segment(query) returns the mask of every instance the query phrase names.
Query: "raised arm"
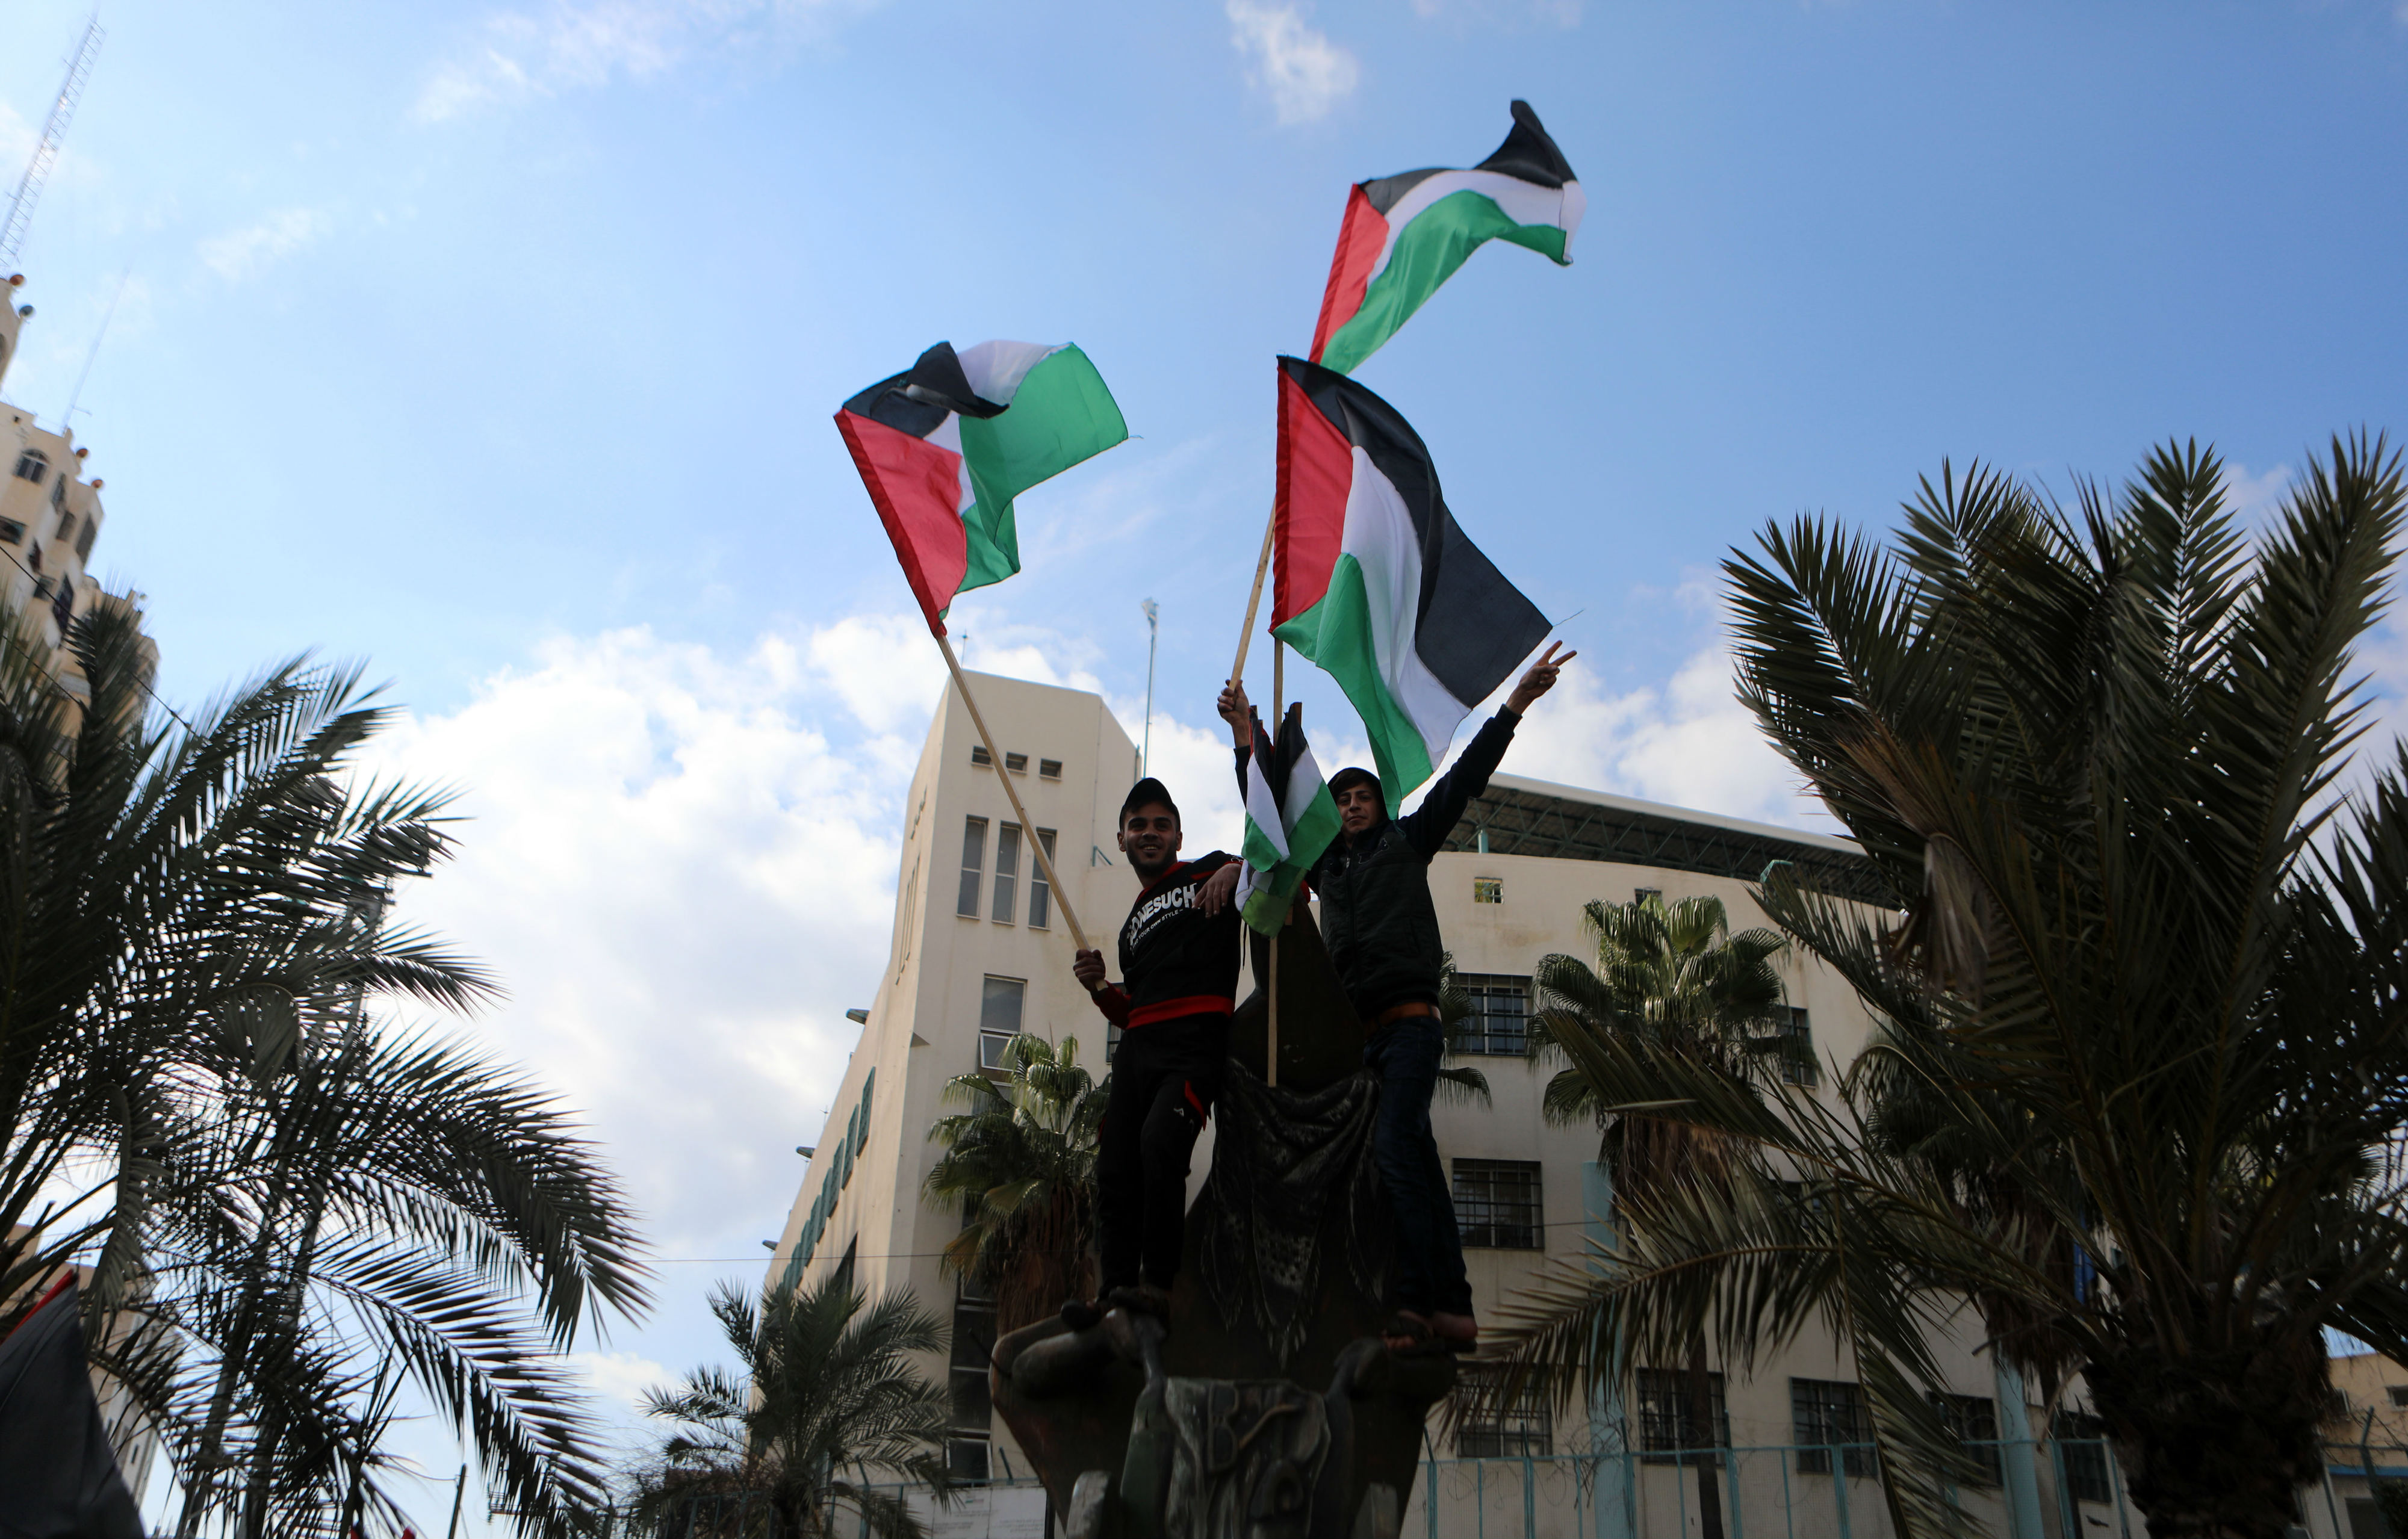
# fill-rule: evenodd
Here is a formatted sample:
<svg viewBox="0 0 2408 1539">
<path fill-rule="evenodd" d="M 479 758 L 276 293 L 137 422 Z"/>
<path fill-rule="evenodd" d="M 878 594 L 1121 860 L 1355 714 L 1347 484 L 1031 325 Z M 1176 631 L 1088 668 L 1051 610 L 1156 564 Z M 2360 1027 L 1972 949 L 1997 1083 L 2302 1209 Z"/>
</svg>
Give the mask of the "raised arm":
<svg viewBox="0 0 2408 1539">
<path fill-rule="evenodd" d="M 1236 756 L 1236 774 L 1241 804 L 1246 793 L 1246 774 L 1252 745 L 1252 708 L 1241 680 L 1232 679 L 1219 695 L 1217 705 L 1218 712 L 1229 726 Z"/>
<path fill-rule="evenodd" d="M 1559 643 L 1550 643 L 1545 652 L 1528 669 L 1498 714 L 1484 725 L 1451 769 L 1430 787 L 1420 806 L 1398 819 L 1399 830 L 1426 859 L 1440 850 L 1473 799 L 1486 789 L 1524 713 L 1555 684 L 1562 667 L 1578 654 L 1569 650 L 1557 656 Z"/>
</svg>

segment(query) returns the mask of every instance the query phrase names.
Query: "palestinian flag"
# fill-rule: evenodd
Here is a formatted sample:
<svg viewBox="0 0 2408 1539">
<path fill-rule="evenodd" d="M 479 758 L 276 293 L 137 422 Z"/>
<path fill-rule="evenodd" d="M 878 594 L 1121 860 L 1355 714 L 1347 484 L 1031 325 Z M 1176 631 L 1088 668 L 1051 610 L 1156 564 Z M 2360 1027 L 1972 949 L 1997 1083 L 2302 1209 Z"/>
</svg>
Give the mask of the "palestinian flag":
<svg viewBox="0 0 2408 1539">
<path fill-rule="evenodd" d="M 1500 149 L 1471 170 L 1423 169 L 1358 183 L 1350 194 L 1312 346 L 1312 360 L 1342 374 L 1350 373 L 1388 340 L 1479 246 L 1495 237 L 1526 247 L 1568 266 L 1571 242 L 1584 210 L 1584 195 L 1566 160 L 1526 101 L 1511 103 L 1513 126 Z"/>
<path fill-rule="evenodd" d="M 1267 735 L 1258 714 L 1251 720 L 1252 746 L 1245 786 L 1246 823 L 1241 851 L 1245 864 L 1235 897 L 1247 922 L 1259 933 L 1273 933 L 1281 927 L 1306 873 L 1341 829 L 1336 804 L 1304 737 L 1301 704 L 1290 706 L 1275 743 Z"/>
<path fill-rule="evenodd" d="M 1423 441 L 1393 407 L 1368 389 L 1326 367 L 1283 356 L 1280 365 L 1273 634 L 1333 677 L 1363 719 L 1390 810 L 1435 771 L 1461 721 L 1544 637 L 1552 626 L 1463 534 L 1443 502 L 1437 474 Z"/>
<path fill-rule="evenodd" d="M 1012 501 L 1022 492 L 1126 439 L 1127 430 L 1117 406 L 1087 357 L 1076 347 L 991 340 L 959 352 L 942 341 L 923 353 L 910 369 L 872 385 L 846 402 L 835 420 L 897 553 L 910 586 L 935 634 L 946 634 L 941 618 L 957 593 L 1002 580 L 1020 570 Z"/>
</svg>

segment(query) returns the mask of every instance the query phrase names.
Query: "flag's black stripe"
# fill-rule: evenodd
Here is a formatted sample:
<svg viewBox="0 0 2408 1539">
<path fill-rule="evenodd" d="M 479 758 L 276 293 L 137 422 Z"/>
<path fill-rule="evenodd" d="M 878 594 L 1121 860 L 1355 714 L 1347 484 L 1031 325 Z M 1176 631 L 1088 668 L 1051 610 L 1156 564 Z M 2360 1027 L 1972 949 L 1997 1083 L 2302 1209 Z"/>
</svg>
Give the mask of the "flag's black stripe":
<svg viewBox="0 0 2408 1539">
<path fill-rule="evenodd" d="M 1446 506 L 1426 444 L 1393 406 L 1351 378 L 1293 357 L 1282 357 L 1281 366 L 1350 444 L 1360 448 L 1397 491 L 1412 522 L 1420 549 L 1421 583 L 1415 627 L 1415 649 L 1425 664 L 1457 700 L 1470 705 L 1484 700 L 1544 637 L 1551 627 L 1538 608 L 1518 591 L 1462 532 Z"/>
<path fill-rule="evenodd" d="M 1577 179 L 1564 156 L 1527 103 L 1517 99 L 1511 104 L 1514 124 L 1501 147 L 1474 169 L 1498 173 L 1543 187 L 1557 188 Z M 1419 183 L 1442 172 L 1444 168 L 1424 168 L 1359 183 L 1370 206 L 1383 217 Z"/>
<path fill-rule="evenodd" d="M 1430 177 L 1442 174 L 1443 168 L 1426 168 L 1366 181 L 1359 184 L 1371 207 L 1383 216 L 1414 187 Z"/>
<path fill-rule="evenodd" d="M 1555 189 L 1578 178 L 1527 102 L 1516 99 L 1510 105 L 1514 125 L 1499 149 L 1477 167 Z"/>
<path fill-rule="evenodd" d="M 874 384 L 848 400 L 842 408 L 919 438 L 936 431 L 950 412 L 981 419 L 998 415 L 1007 408 L 974 394 L 952 344 L 942 341 L 925 350 L 910 369 Z"/>
</svg>

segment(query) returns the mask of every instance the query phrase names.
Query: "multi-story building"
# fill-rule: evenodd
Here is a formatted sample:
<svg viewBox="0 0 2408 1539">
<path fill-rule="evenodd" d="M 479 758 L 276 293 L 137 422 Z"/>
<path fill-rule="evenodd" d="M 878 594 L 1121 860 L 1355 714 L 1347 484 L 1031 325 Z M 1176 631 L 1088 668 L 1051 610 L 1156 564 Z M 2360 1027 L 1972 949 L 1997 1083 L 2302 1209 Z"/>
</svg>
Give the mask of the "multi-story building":
<svg viewBox="0 0 2408 1539">
<path fill-rule="evenodd" d="M 105 516 L 101 478 L 81 478 L 89 449 L 76 445 L 71 425 L 42 427 L 32 411 L 0 399 L 11 435 L 0 437 L 0 457 L 9 468 L 0 478 L 0 594 L 30 635 L 48 648 L 54 676 L 78 712 L 90 696 L 90 687 L 64 642 L 75 615 L 105 606 L 129 611 L 139 620 L 141 594 L 105 592 L 87 572 Z M 0 306 L 0 384 L 16 357 L 22 325 L 33 317 L 32 306 L 12 302 L 23 280 L 18 274 L 7 278 L 8 303 Z M 143 643 L 150 668 L 155 672 L 156 648 Z"/>
<path fill-rule="evenodd" d="M 893 940 L 853 1055 L 769 1269 L 810 1283 L 841 1267 L 870 1291 L 905 1286 L 954 1320 L 953 1467 L 969 1476 L 1026 1477 L 1030 1467 L 988 1407 L 986 1366 L 992 1311 L 940 1269 L 939 1252 L 961 1220 L 921 1201 L 944 1082 L 990 1064 L 1011 1032 L 1078 1036 L 1092 1066 L 1106 1032 L 1074 980 L 1058 897 L 1042 888 L 996 777 L 1010 775 L 1093 942 L 1107 948 L 1137 888 L 1111 838 L 1117 807 L 1137 769 L 1130 741 L 1097 696 L 984 676 L 975 685 L 1006 762 L 991 764 L 956 692 L 939 708 L 910 791 Z M 1824 890 L 1870 902 L 1881 894 L 1870 864 L 1845 841 L 1501 775 L 1472 807 L 1430 872 L 1438 915 L 1475 1013 L 1457 1029 L 1455 1061 L 1484 1071 L 1488 1098 L 1441 1100 L 1434 1113 L 1482 1316 L 1493 1321 L 1545 1262 L 1581 1260 L 1612 1205 L 1595 1125 L 1557 1126 L 1542 1114 L 1545 1081 L 1561 1064 L 1528 1049 L 1533 972 L 1546 954 L 1595 955 L 1582 910 L 1593 899 L 1719 897 L 1736 931 L 1766 923 L 1749 891 L 1772 862 L 1790 861 Z M 1431 1420 L 1432 1478 L 1418 1483 L 1403 1532 L 1670 1533 L 1683 1514 L 1694 1524 L 1696 1472 L 1667 1459 L 1685 1421 L 1685 1380 L 1670 1363 L 1637 1365 L 1632 1402 L 1565 1418 L 1540 1398 L 1481 1419 Z M 1869 1414 L 1849 1357 L 1829 1335 L 1812 1331 L 1745 1368 L 1715 1362 L 1712 1392 L 1728 1491 L 1725 1532 L 1754 1532 L 1779 1508 L 1796 1534 L 1887 1532 L 1866 1436 Z M 1992 1488 L 1969 1494 L 2003 1537 L 2052 1539 L 2116 1518 L 2112 1475 L 2097 1445 L 2015 1446 L 2041 1413 L 1976 1350 L 1978 1328 L 1937 1347 L 1951 1383 L 1947 1409 L 1971 1440 L 2005 1439 Z M 1844 981 L 1806 956 L 1782 957 L 1791 1026 L 1823 1066 L 1798 1078 L 1819 1096 L 1866 1043 L 1873 1023 Z M 1210 1164 L 1210 1128 L 1198 1147 L 1190 1195 Z"/>
</svg>

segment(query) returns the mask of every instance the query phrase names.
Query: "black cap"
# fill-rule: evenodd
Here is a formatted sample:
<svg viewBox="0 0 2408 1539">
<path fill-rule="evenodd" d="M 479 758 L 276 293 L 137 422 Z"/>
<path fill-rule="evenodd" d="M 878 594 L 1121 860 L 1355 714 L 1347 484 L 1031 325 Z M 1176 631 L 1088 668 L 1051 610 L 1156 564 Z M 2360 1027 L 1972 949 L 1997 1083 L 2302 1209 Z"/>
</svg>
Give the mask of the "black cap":
<svg viewBox="0 0 2408 1539">
<path fill-rule="evenodd" d="M 1178 806 L 1162 782 L 1156 778 L 1148 777 L 1139 780 L 1129 791 L 1120 809 L 1120 819 L 1124 824 L 1132 811 L 1147 805 L 1158 805 L 1168 809 L 1177 820 L 1180 816 Z"/>
<path fill-rule="evenodd" d="M 1372 771 L 1359 766 L 1351 766 L 1340 770 L 1331 777 L 1328 785 L 1332 797 L 1341 794 L 1348 788 L 1358 783 L 1368 783 L 1376 790 L 1380 788 L 1379 777 Z"/>
</svg>

